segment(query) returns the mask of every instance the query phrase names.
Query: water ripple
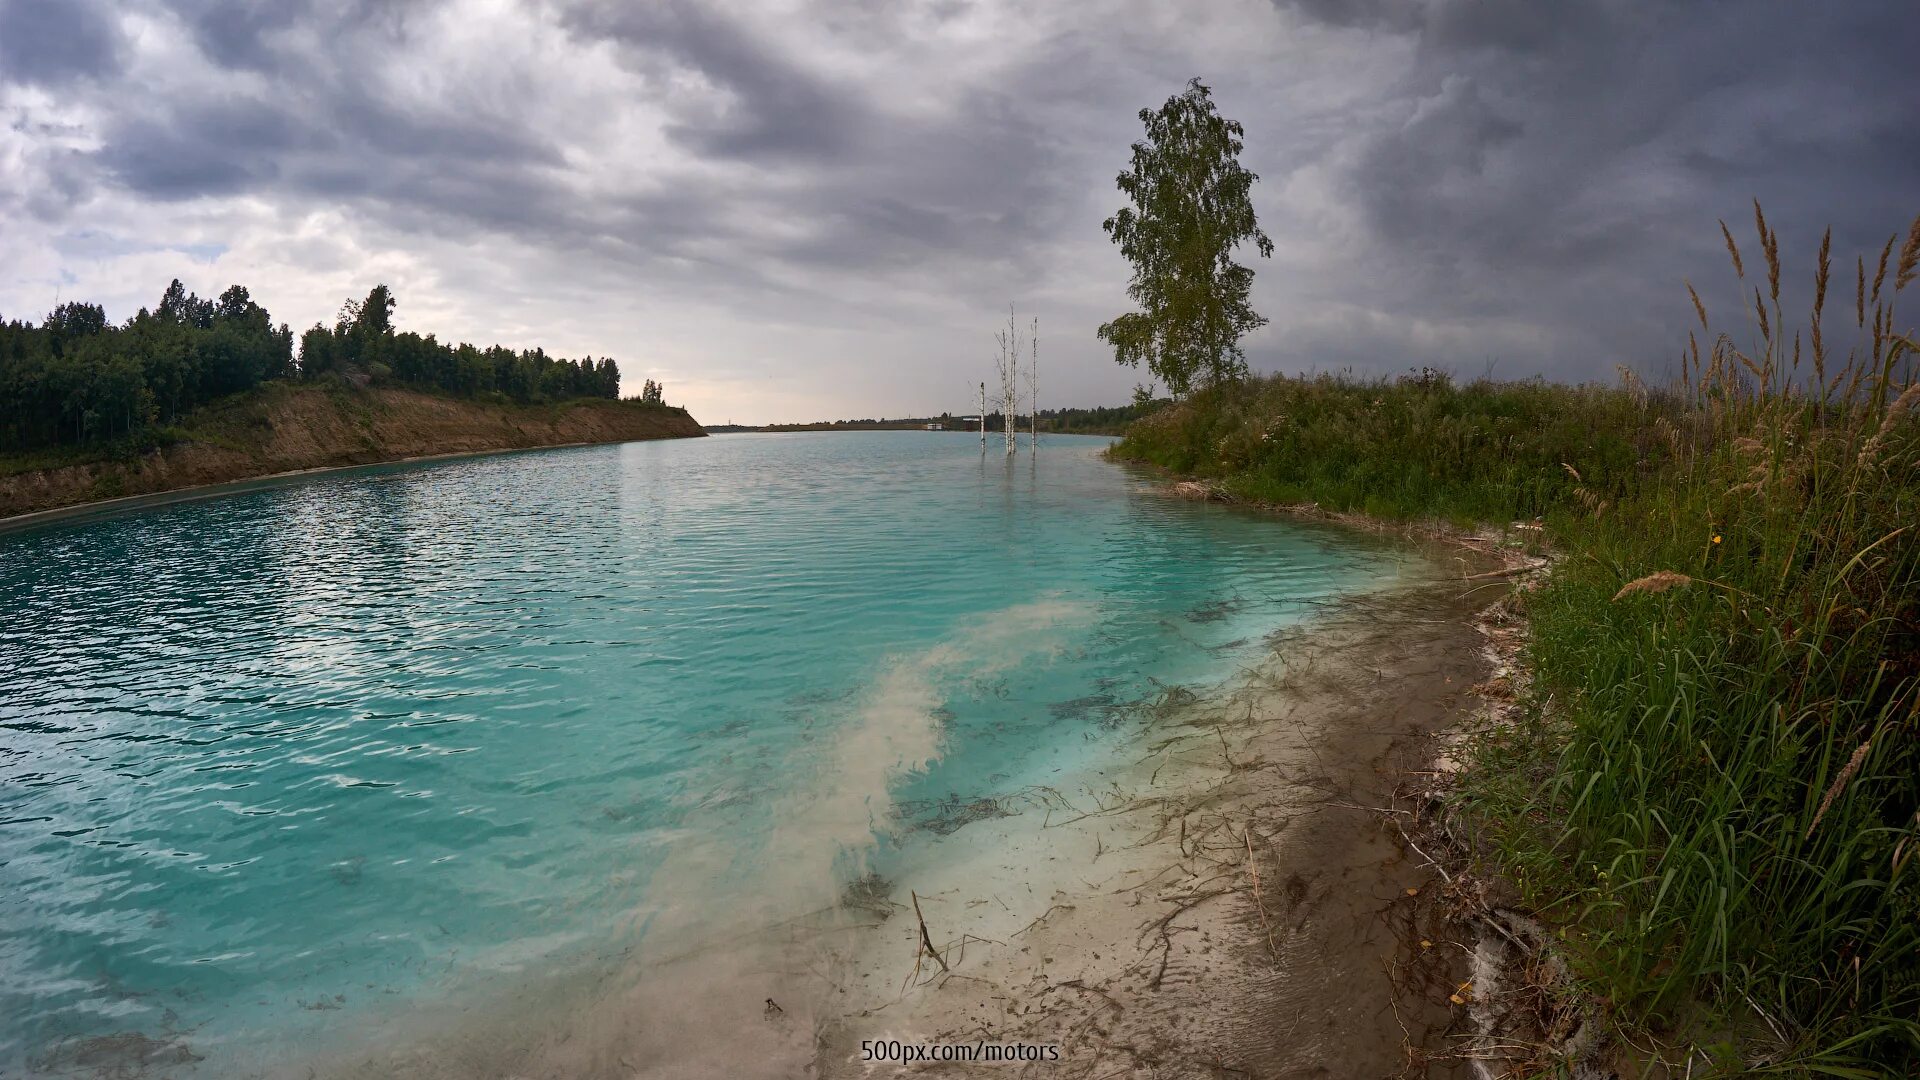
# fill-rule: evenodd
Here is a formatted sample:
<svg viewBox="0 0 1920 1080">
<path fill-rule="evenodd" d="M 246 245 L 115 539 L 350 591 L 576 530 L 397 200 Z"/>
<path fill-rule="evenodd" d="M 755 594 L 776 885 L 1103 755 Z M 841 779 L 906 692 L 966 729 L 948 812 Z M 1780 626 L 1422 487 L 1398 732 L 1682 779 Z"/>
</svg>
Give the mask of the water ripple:
<svg viewBox="0 0 1920 1080">
<path fill-rule="evenodd" d="M 620 932 L 635 911 L 720 907 L 739 880 L 796 851 L 831 862 L 810 838 L 846 845 L 884 825 L 886 798 L 935 801 L 1038 774 L 1112 731 L 1111 715 L 1158 683 L 1220 677 L 1305 601 L 1390 573 L 1396 558 L 1374 545 L 1161 497 L 1096 456 L 1099 440 L 1063 438 L 1010 465 L 963 434 L 743 436 L 562 450 L 334 475 L 106 520 L 0 537 L 0 971 L 0 1073 L 67 1037 L 190 1029 L 208 1075 L 220 1075 L 223 1049 L 278 1043 L 351 1027 L 353 1010 L 455 987 L 463 973 L 509 971 Z"/>
</svg>

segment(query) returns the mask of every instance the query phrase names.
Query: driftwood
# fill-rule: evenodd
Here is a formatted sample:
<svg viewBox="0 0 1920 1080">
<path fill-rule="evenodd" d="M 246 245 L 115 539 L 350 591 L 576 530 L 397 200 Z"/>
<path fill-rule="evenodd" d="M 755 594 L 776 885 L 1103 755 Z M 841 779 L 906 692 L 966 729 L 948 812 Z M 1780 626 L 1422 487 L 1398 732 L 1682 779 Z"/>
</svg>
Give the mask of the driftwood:
<svg viewBox="0 0 1920 1080">
<path fill-rule="evenodd" d="M 1473 581 L 1500 579 L 1541 569 L 1548 565 L 1547 560 L 1538 560 L 1528 564 L 1505 568 L 1489 572 L 1467 576 L 1464 580 Z"/>
</svg>

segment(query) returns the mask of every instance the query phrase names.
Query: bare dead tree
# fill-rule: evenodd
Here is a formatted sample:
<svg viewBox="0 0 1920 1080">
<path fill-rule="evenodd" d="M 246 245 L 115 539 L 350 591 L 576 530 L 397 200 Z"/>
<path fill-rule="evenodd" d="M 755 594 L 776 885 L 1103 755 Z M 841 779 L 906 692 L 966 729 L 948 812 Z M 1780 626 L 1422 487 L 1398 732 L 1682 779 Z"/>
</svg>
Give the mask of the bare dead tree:
<svg viewBox="0 0 1920 1080">
<path fill-rule="evenodd" d="M 1030 352 L 1030 362 L 1027 369 L 1028 403 L 1030 418 L 1030 450 L 1037 449 L 1038 412 L 1038 320 L 1036 316 L 1032 318 L 1029 336 Z"/>
<path fill-rule="evenodd" d="M 1018 409 L 1019 357 L 1025 343 L 1020 339 L 1014 305 L 1010 304 L 1008 327 L 1003 331 L 997 332 L 995 338 L 998 349 L 995 361 L 1000 381 L 1000 403 L 1002 410 L 1006 453 L 1011 456 L 1017 448 L 1016 430 L 1014 426 Z"/>
</svg>

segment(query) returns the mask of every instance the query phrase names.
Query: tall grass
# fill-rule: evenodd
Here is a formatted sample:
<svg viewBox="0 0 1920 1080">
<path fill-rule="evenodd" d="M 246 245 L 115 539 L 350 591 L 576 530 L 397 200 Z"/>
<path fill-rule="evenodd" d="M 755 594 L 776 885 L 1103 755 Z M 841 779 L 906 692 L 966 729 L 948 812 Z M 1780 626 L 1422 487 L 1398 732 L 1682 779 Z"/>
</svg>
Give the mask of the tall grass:
<svg viewBox="0 0 1920 1080">
<path fill-rule="evenodd" d="M 1208 391 L 1186 402 L 1168 406 L 1130 427 L 1116 454 L 1186 473 L 1215 477 L 1235 496 L 1274 503 L 1318 503 L 1326 508 L 1392 518 L 1450 518 L 1463 523 L 1543 516 L 1576 504 L 1578 489 L 1622 493 L 1639 478 L 1667 467 L 1673 449 L 1646 421 L 1655 415 L 1680 420 L 1684 401 L 1673 394 L 1637 395 L 1625 389 L 1532 382 L 1477 381 L 1461 386 L 1445 373 L 1426 369 L 1395 379 L 1360 380 L 1339 375 L 1258 378 Z M 1577 478 L 1563 463 L 1581 461 Z"/>
<path fill-rule="evenodd" d="M 1546 584 L 1526 598 L 1535 686 L 1530 719 L 1483 744 L 1464 798 L 1533 902 L 1561 920 L 1576 967 L 1622 1019 L 1649 1032 L 1716 1032 L 1727 1067 L 1843 1075 L 1920 1075 L 1920 404 L 1914 331 L 1900 329 L 1895 304 L 1920 272 L 1920 221 L 1836 285 L 1825 239 L 1812 268 L 1815 299 L 1804 327 L 1791 331 L 1781 307 L 1779 242 L 1756 206 L 1757 243 L 1745 251 L 1724 231 L 1735 275 L 1752 296 L 1731 329 L 1719 328 L 1696 295 L 1682 384 L 1666 391 L 1479 384 L 1458 389 L 1429 378 L 1362 384 L 1332 380 L 1272 380 L 1137 425 L 1119 453 L 1217 476 L 1242 493 L 1411 515 L 1490 518 L 1543 515 L 1561 558 Z"/>
</svg>

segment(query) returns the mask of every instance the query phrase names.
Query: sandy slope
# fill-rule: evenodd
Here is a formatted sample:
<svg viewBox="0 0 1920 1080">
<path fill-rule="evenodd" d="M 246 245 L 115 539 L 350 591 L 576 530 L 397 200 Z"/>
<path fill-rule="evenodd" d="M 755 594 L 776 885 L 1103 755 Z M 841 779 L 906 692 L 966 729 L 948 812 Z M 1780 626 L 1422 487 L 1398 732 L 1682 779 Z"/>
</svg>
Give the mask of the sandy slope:
<svg viewBox="0 0 1920 1080">
<path fill-rule="evenodd" d="M 259 391 L 202 409 L 187 422 L 188 439 L 129 460 L 89 462 L 0 475 L 0 518 L 124 496 L 149 494 L 302 470 L 366 464 L 434 455 L 557 445 L 704 436 L 704 429 L 683 410 L 610 401 L 577 401 L 556 405 L 524 406 L 464 400 L 393 388 L 354 390 L 341 387 L 269 385 Z"/>
</svg>

